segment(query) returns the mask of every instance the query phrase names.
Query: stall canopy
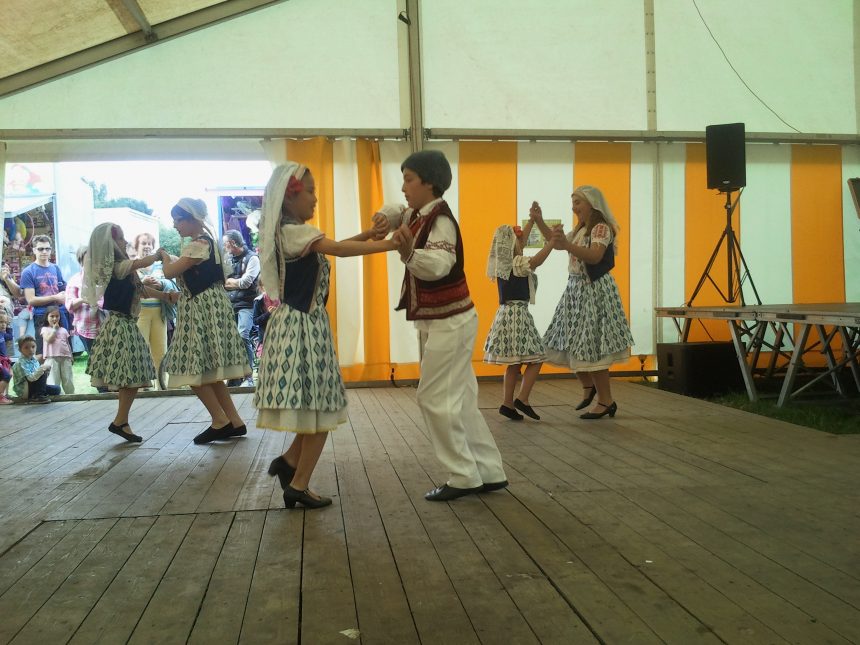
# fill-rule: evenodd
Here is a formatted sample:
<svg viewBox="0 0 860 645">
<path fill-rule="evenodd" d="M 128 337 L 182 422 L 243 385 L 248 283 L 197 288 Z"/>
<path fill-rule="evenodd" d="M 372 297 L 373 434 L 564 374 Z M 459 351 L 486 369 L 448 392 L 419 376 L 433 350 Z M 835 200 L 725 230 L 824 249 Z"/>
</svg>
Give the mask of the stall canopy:
<svg viewBox="0 0 860 645">
<path fill-rule="evenodd" d="M 53 195 L 29 195 L 27 196 L 6 196 L 4 202 L 4 214 L 5 218 L 13 218 L 48 203 L 53 199 Z"/>
</svg>

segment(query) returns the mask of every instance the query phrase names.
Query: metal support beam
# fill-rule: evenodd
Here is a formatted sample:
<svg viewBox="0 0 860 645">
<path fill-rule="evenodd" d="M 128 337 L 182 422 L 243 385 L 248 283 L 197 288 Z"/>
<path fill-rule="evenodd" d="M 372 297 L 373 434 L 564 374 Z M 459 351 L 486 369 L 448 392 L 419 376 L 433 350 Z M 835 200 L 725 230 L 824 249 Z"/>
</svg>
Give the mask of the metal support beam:
<svg viewBox="0 0 860 645">
<path fill-rule="evenodd" d="M 0 141 L 29 141 L 83 139 L 155 139 L 159 138 L 176 139 L 240 139 L 244 138 L 263 139 L 270 138 L 305 139 L 317 137 L 340 138 L 405 139 L 408 135 L 407 131 L 400 129 L 295 129 L 273 128 L 268 129 L 242 128 L 156 128 L 149 129 L 118 128 L 114 129 L 64 129 L 34 130 L 18 129 L 0 130 Z"/>
<path fill-rule="evenodd" d="M 122 4 L 131 15 L 142 31 L 147 42 L 153 42 L 157 40 L 157 36 L 154 32 L 142 9 L 136 0 L 122 0 Z"/>
<path fill-rule="evenodd" d="M 413 152 L 424 149 L 425 133 L 423 125 L 423 87 L 421 70 L 420 21 L 420 0 L 406 0 L 406 11 L 399 14 L 399 20 L 405 24 L 408 31 L 408 55 L 410 114 L 410 127 L 412 148 Z"/>
</svg>

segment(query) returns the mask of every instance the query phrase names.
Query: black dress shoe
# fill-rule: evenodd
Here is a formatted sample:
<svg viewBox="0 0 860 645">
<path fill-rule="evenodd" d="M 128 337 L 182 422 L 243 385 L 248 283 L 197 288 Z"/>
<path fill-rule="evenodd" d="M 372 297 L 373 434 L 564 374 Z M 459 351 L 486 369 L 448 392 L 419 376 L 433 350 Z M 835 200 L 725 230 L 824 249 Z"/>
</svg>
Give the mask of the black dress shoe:
<svg viewBox="0 0 860 645">
<path fill-rule="evenodd" d="M 504 405 L 499 407 L 499 413 L 508 418 L 512 420 L 519 421 L 523 420 L 523 416 L 514 409 Z"/>
<path fill-rule="evenodd" d="M 128 423 L 120 425 L 119 426 L 112 423 L 110 423 L 108 429 L 112 433 L 117 435 L 129 442 L 142 442 L 142 437 L 135 434 L 130 431 L 130 427 Z M 127 432 L 122 429 L 129 428 Z"/>
<path fill-rule="evenodd" d="M 425 494 L 425 499 L 429 501 L 450 501 L 455 499 L 482 491 L 483 486 L 468 488 L 457 488 L 445 484 L 432 490 Z"/>
<path fill-rule="evenodd" d="M 272 461 L 268 469 L 268 473 L 271 477 L 277 475 L 281 486 L 284 490 L 288 487 L 294 476 L 296 470 L 286 462 L 282 455 Z"/>
<path fill-rule="evenodd" d="M 288 485 L 283 492 L 283 497 L 286 508 L 294 508 L 297 503 L 302 505 L 303 507 L 312 509 L 325 507 L 332 504 L 331 498 L 320 496 L 318 499 L 310 495 L 308 489 L 301 491 L 297 490 Z"/>
<path fill-rule="evenodd" d="M 507 480 L 503 480 L 503 481 L 491 483 L 484 483 L 481 488 L 480 492 L 490 492 L 500 490 L 505 488 L 509 485 Z"/>
<path fill-rule="evenodd" d="M 580 410 L 585 408 L 589 406 L 593 400 L 596 394 L 596 386 L 587 386 L 582 389 L 587 390 L 591 390 L 590 395 L 585 398 L 576 406 L 575 410 Z"/>
<path fill-rule="evenodd" d="M 531 406 L 523 402 L 516 398 L 514 402 L 516 408 L 531 418 L 536 420 L 540 420 L 540 417 Z"/>
<path fill-rule="evenodd" d="M 228 424 L 222 427 L 217 429 L 210 426 L 201 433 L 194 437 L 193 442 L 198 445 L 209 443 L 216 440 L 221 440 L 231 438 L 231 434 L 234 430 L 231 424 L 228 421 Z"/>
<path fill-rule="evenodd" d="M 601 412 L 590 412 L 580 415 L 580 419 L 597 419 L 607 415 L 614 417 L 617 410 L 617 405 L 613 400 L 613 403 L 608 406 L 599 402 L 598 405 L 604 408 Z"/>
<path fill-rule="evenodd" d="M 238 427 L 230 425 L 231 429 L 229 433 L 229 437 L 242 436 L 247 435 L 247 429 L 245 423 Z"/>
</svg>

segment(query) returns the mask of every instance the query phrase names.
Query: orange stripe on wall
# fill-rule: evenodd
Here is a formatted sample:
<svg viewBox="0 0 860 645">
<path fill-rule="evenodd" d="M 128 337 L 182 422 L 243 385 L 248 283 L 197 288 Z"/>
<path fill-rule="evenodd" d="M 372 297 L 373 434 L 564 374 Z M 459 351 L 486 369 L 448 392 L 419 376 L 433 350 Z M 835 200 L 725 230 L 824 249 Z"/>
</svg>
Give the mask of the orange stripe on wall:
<svg viewBox="0 0 860 645">
<path fill-rule="evenodd" d="M 688 300 L 692 295 L 725 228 L 725 195 L 707 188 L 706 148 L 704 144 L 689 143 L 686 148 L 685 187 L 685 296 Z M 693 321 L 689 337 L 689 341 L 730 340 L 730 332 L 725 321 Z M 724 242 L 709 274 L 726 295 L 728 284 L 727 263 L 727 246 Z M 707 280 L 693 302 L 694 306 L 727 304 L 711 282 Z M 740 205 L 733 215 L 733 228 L 739 240 L 740 234 Z M 737 199 L 736 193 L 731 197 Z"/>
<path fill-rule="evenodd" d="M 385 253 L 363 256 L 363 268 L 364 364 L 341 368 L 344 380 L 351 381 L 387 380 L 390 372 L 389 309 L 387 286 L 387 265 Z M 371 226 L 371 217 L 383 203 L 381 166 L 378 142 L 358 139 L 356 143 L 356 155 L 360 217 L 363 231 Z"/>
<path fill-rule="evenodd" d="M 630 297 L 630 245 L 636 241 L 630 241 L 630 183 L 631 145 L 626 143 L 575 143 L 574 186 L 593 185 L 602 191 L 613 214 L 622 229 L 618 239 L 618 253 L 612 275 L 617 283 L 628 321 L 630 317 L 629 305 Z M 625 364 L 615 364 L 614 370 L 638 370 L 640 365 L 638 359 L 632 358 Z"/>
<path fill-rule="evenodd" d="M 845 289 L 842 204 L 842 167 L 841 148 L 837 146 L 793 145 L 792 150 L 791 173 L 792 250 L 793 303 L 845 303 Z"/>
<path fill-rule="evenodd" d="M 503 373 L 503 368 L 483 363 L 483 346 L 498 306 L 498 293 L 496 284 L 486 277 L 486 261 L 495 228 L 502 224 L 516 225 L 517 221 L 516 205 L 517 171 L 517 144 L 494 142 L 462 142 L 459 147 L 459 225 L 463 239 L 465 270 L 471 295 L 476 307 L 479 321 L 478 332 L 473 355 L 473 364 L 478 375 L 497 375 Z M 458 207 L 452 203 L 452 209 Z"/>
<path fill-rule="evenodd" d="M 335 231 L 333 181 L 333 142 L 321 136 L 313 139 L 287 142 L 287 155 L 289 160 L 307 166 L 315 180 L 316 192 L 318 200 L 314 217 L 309 224 L 319 228 L 328 238 L 332 239 Z M 326 309 L 329 315 L 333 336 L 334 346 L 337 347 L 337 311 L 335 262 L 331 261 L 330 266 L 331 271 L 330 278 L 329 296 Z"/>
</svg>

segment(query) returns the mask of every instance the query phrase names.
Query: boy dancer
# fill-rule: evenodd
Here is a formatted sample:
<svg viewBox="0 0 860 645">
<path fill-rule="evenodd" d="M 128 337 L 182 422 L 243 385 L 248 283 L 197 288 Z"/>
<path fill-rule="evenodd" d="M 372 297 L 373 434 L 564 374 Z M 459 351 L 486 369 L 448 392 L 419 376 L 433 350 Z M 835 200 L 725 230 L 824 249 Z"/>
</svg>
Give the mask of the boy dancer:
<svg viewBox="0 0 860 645">
<path fill-rule="evenodd" d="M 374 223 L 384 230 L 387 219 L 388 227 L 398 227 L 399 253 L 406 267 L 400 302 L 396 309 L 405 309 L 407 320 L 415 321 L 422 350 L 417 400 L 432 440 L 437 457 L 449 472 L 448 482 L 426 493 L 425 499 L 432 501 L 448 501 L 470 494 L 502 489 L 508 485 L 497 446 L 477 405 L 477 382 L 471 361 L 477 330 L 477 317 L 464 274 L 463 244 L 458 225 L 442 195 L 450 187 L 452 176 L 450 165 L 442 152 L 429 150 L 413 153 L 402 163 L 403 191 L 408 205 L 406 209 L 386 207 L 383 212 L 374 216 Z"/>
</svg>

